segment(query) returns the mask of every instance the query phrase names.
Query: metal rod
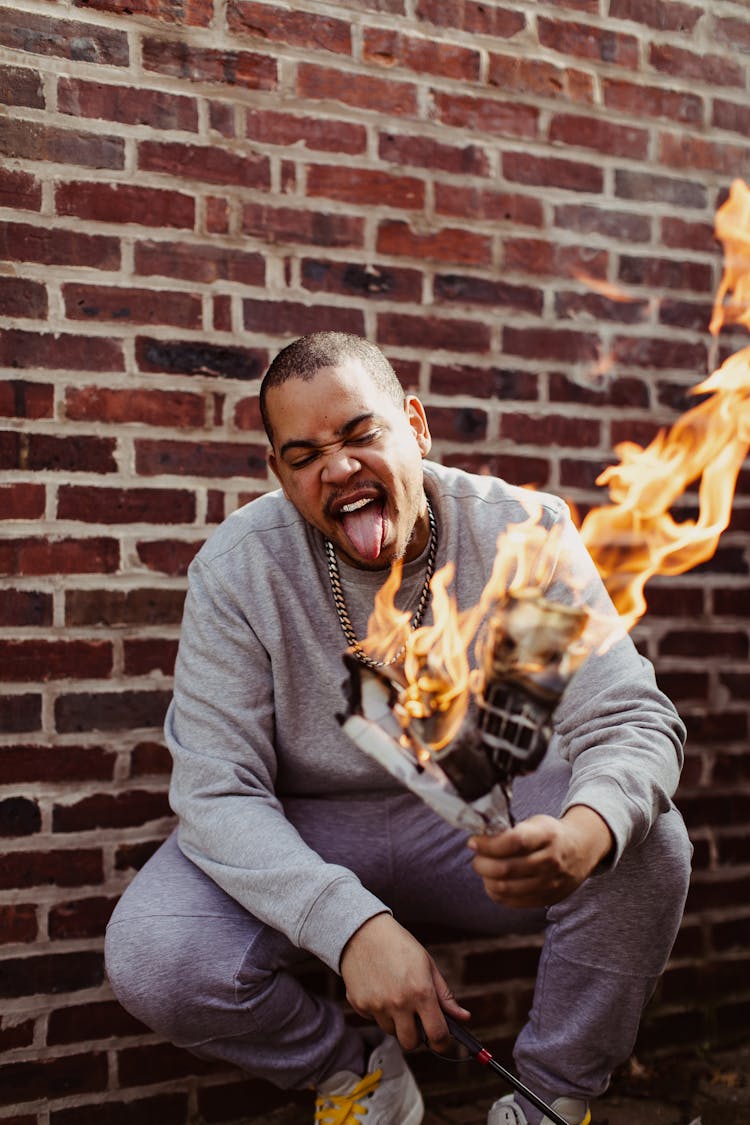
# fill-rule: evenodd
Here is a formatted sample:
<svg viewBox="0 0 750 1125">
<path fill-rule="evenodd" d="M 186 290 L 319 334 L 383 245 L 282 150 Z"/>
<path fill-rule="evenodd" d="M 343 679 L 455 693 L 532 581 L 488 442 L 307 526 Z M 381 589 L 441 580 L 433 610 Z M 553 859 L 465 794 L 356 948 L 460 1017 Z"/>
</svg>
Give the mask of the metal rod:
<svg viewBox="0 0 750 1125">
<path fill-rule="evenodd" d="M 548 1119 L 556 1125 L 570 1125 L 567 1121 L 550 1106 L 526 1086 L 514 1075 L 500 1064 L 484 1046 L 462 1025 L 448 1015 L 444 1013 L 447 1025 L 452 1036 L 472 1053 L 473 1057 L 483 1065 L 489 1066 L 498 1073 L 533 1105 L 544 1113 Z"/>
</svg>

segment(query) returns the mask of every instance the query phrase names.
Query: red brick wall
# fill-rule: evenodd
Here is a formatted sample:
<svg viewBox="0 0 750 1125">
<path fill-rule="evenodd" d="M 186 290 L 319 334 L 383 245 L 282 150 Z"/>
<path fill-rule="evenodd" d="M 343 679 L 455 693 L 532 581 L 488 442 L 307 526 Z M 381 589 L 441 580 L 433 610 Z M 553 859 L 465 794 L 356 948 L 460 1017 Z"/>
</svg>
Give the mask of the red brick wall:
<svg viewBox="0 0 750 1125">
<path fill-rule="evenodd" d="M 19 1123 L 182 1122 L 197 1109 L 216 1122 L 264 1105 L 265 1093 L 158 1042 L 118 1008 L 102 976 L 102 931 L 115 900 L 171 823 L 165 792 L 169 766 L 160 731 L 177 641 L 186 566 L 205 534 L 239 503 L 269 487 L 257 406 L 258 381 L 270 356 L 291 337 L 325 326 L 365 333 L 381 344 L 428 405 L 440 459 L 555 490 L 583 507 L 605 500 L 593 482 L 620 439 L 647 440 L 689 405 L 688 389 L 746 340 L 738 329 L 712 342 L 706 328 L 721 264 L 712 218 L 733 177 L 750 178 L 750 13 L 744 0 L 506 0 L 364 0 L 293 5 L 220 0 L 27 0 L 0 13 L 0 184 L 0 468 L 0 675 L 0 838 L 0 1119 Z M 681 802 L 697 848 L 695 877 L 683 934 L 643 1034 L 642 1050 L 739 1034 L 750 1021 L 750 755 L 748 751 L 748 477 L 746 472 L 716 558 L 690 575 L 652 584 L 649 616 L 637 634 L 691 729 Z M 508 1041 L 524 1011 L 533 977 L 534 944 L 453 944 L 443 954 L 455 981 L 495 1041 Z M 622 287 L 626 302 L 588 285 L 586 277 Z"/>
</svg>

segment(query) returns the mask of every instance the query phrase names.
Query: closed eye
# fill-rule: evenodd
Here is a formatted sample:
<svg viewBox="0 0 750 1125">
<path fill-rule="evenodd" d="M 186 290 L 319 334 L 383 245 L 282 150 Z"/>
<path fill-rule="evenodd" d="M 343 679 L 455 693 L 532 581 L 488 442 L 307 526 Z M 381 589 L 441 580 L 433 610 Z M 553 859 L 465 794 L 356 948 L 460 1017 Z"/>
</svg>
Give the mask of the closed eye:
<svg viewBox="0 0 750 1125">
<path fill-rule="evenodd" d="M 367 444 L 375 440 L 380 436 L 381 430 L 379 429 L 374 429 L 362 435 L 349 438 L 346 444 L 355 444 L 353 445 Z"/>
</svg>

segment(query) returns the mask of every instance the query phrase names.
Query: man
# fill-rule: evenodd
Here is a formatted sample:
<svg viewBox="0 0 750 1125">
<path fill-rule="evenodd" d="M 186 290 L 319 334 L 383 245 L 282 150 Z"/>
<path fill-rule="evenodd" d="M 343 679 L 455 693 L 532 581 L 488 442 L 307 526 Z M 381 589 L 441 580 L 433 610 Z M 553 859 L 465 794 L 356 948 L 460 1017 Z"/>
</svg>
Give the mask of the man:
<svg viewBox="0 0 750 1125">
<path fill-rule="evenodd" d="M 278 355 L 264 379 L 260 400 L 270 443 L 269 462 L 282 487 L 232 514 L 193 561 L 166 735 L 174 758 L 171 798 L 180 827 L 146 865 L 117 907 L 107 934 L 109 977 L 124 1006 L 162 1035 L 204 1057 L 229 1061 L 284 1088 L 317 1088 L 316 1122 L 419 1125 L 423 1101 L 401 1054 L 420 1043 L 417 1017 L 436 1050 L 448 1046 L 444 1014 L 469 1019 L 411 928 L 418 923 L 451 922 L 488 934 L 547 929 L 533 1007 L 514 1054 L 522 1079 L 571 1123 L 590 1122 L 588 1100 L 605 1090 L 612 1070 L 631 1050 L 643 1008 L 665 963 L 681 918 L 689 874 L 689 843 L 671 799 L 681 764 L 683 726 L 627 637 L 587 663 L 557 708 L 557 736 L 540 768 L 515 783 L 513 806 L 518 826 L 496 836 L 468 839 L 399 786 L 340 731 L 345 638 L 363 639 L 375 595 L 397 559 L 404 561 L 399 607 L 429 622 L 428 573 L 452 560 L 459 609 L 476 604 L 492 568 L 498 532 L 526 518 L 518 488 L 426 462 L 431 437 L 422 403 L 402 390 L 382 352 L 359 337 L 324 332 L 297 340 Z M 560 501 L 538 494 L 547 526 L 562 525 L 564 548 L 547 589 L 569 597 L 569 555 L 591 601 L 606 611 L 606 597 Z M 311 953 L 342 975 L 351 1006 L 373 1025 L 363 1031 L 347 1025 L 338 1006 L 306 990 L 294 967 Z M 541 1113 L 521 1097 L 508 1095 L 490 1110 L 489 1125 L 540 1125 Z"/>
</svg>

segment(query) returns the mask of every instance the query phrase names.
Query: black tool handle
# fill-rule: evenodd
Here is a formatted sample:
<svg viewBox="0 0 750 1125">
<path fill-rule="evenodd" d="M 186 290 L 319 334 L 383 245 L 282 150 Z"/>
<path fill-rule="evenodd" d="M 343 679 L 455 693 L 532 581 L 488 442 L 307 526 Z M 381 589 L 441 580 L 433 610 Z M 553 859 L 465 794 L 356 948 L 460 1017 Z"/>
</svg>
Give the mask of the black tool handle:
<svg viewBox="0 0 750 1125">
<path fill-rule="evenodd" d="M 570 1125 L 564 1118 L 521 1082 L 518 1078 L 497 1062 L 488 1050 L 460 1023 L 443 1012 L 451 1035 L 469 1051 L 477 1061 L 484 1065 L 488 1065 L 502 1076 L 515 1090 L 523 1095 L 528 1101 L 545 1114 L 548 1119 L 556 1125 Z"/>
</svg>

